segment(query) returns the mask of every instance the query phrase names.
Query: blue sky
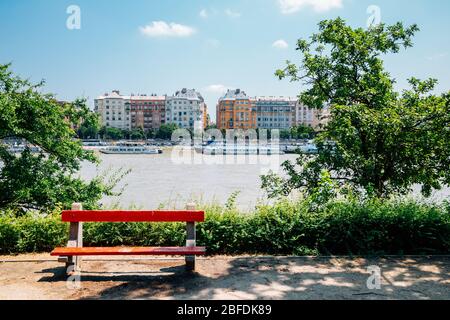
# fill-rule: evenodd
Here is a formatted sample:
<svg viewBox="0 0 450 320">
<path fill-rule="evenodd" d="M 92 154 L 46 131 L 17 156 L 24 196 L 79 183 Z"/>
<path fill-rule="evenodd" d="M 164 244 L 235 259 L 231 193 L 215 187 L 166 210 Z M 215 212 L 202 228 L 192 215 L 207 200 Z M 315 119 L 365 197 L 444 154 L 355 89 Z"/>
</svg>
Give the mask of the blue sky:
<svg viewBox="0 0 450 320">
<path fill-rule="evenodd" d="M 381 21 L 390 24 L 400 20 L 407 24 L 417 23 L 422 30 L 414 39 L 415 47 L 386 58 L 386 67 L 397 80 L 400 89 L 405 87 L 407 78 L 413 76 L 421 78 L 433 77 L 439 80 L 438 92 L 450 90 L 450 43 L 448 35 L 450 31 L 450 1 L 444 0 L 369 0 L 137 0 L 0 0 L 0 63 L 12 62 L 15 72 L 34 81 L 46 80 L 46 91 L 56 93 L 59 99 L 88 98 L 92 107 L 94 97 L 117 88 L 123 93 L 172 94 L 182 87 L 195 88 L 203 94 L 208 104 L 211 115 L 215 119 L 215 104 L 223 88 L 241 88 L 251 95 L 297 95 L 301 89 L 301 84 L 277 80 L 273 74 L 286 60 L 299 61 L 294 42 L 298 39 L 307 37 L 317 30 L 317 23 L 322 20 L 341 16 L 355 27 L 365 27 L 368 17 L 367 9 L 371 4 L 380 7 Z M 70 30 L 65 26 L 69 15 L 65 12 L 71 4 L 80 7 L 81 29 Z"/>
</svg>

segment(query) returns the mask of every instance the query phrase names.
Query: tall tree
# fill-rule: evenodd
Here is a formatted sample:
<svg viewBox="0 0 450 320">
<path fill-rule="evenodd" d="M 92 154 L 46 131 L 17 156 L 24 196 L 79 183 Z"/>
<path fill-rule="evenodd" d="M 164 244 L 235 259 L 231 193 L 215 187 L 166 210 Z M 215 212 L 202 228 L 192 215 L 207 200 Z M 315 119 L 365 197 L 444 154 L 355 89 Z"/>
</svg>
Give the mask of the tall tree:
<svg viewBox="0 0 450 320">
<path fill-rule="evenodd" d="M 41 94 L 43 83 L 33 84 L 14 75 L 10 70 L 10 65 L 0 65 L 0 208 L 13 208 L 21 210 L 53 208 L 58 205 L 68 208 L 72 202 L 83 202 L 86 208 L 96 207 L 103 195 L 114 195 L 113 188 L 123 174 L 117 172 L 106 184 L 101 176 L 87 182 L 81 179 L 77 174 L 83 160 L 97 164 L 98 160 L 92 152 L 83 150 L 80 140 L 74 139 L 75 133 L 74 128 L 89 117 L 84 101 L 79 100 L 74 103 L 58 103 L 52 94 Z M 1 142 L 8 138 L 19 139 L 26 142 L 28 146 L 20 155 L 12 153 L 7 145 Z M 38 146 L 41 151 L 36 154 L 32 153 L 30 146 Z"/>
<path fill-rule="evenodd" d="M 319 183 L 321 174 L 325 169 L 340 185 L 347 184 L 357 192 L 363 191 L 383 198 L 393 193 L 408 193 L 413 184 L 421 184 L 423 194 L 427 196 L 430 192 L 450 183 L 450 121 L 449 92 L 439 95 L 431 94 L 437 82 L 434 78 L 423 81 L 413 78 L 409 80 L 411 88 L 400 93 L 394 90 L 395 80 L 384 68 L 382 56 L 391 53 L 398 53 L 401 48 L 412 47 L 412 38 L 419 29 L 415 24 L 405 28 L 401 22 L 391 26 L 382 24 L 368 29 L 353 29 L 340 18 L 335 20 L 327 20 L 319 23 L 319 33 L 313 34 L 310 40 L 298 40 L 297 50 L 302 54 L 301 66 L 288 62 L 286 68 L 275 73 L 280 79 L 288 78 L 292 81 L 301 81 L 305 87 L 300 96 L 302 102 L 310 108 L 331 107 L 331 119 L 323 132 L 319 133 L 316 139 L 319 150 L 318 156 L 301 156 L 295 163 L 287 162 L 282 165 L 288 178 L 282 178 L 273 174 L 263 177 L 263 186 L 273 196 L 290 193 L 294 189 L 313 190 Z"/>
</svg>

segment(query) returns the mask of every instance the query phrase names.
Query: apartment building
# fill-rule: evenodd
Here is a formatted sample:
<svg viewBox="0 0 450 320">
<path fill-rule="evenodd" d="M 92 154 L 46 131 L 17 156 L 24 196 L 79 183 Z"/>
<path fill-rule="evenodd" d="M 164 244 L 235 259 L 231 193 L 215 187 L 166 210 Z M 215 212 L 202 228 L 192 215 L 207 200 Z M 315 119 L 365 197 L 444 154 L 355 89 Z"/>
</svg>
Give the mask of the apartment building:
<svg viewBox="0 0 450 320">
<path fill-rule="evenodd" d="M 226 94 L 220 98 L 216 107 L 217 128 L 222 129 L 254 129 L 258 128 L 263 129 L 277 129 L 281 130 L 288 129 L 297 125 L 304 125 L 316 128 L 325 123 L 329 114 L 328 109 L 324 108 L 323 110 L 311 109 L 300 103 L 296 97 L 276 97 L 272 96 L 264 97 L 249 97 L 243 90 L 238 89 L 234 90 L 228 90 Z"/>
<path fill-rule="evenodd" d="M 256 97 L 257 123 L 257 127 L 263 129 L 289 129 L 295 124 L 295 120 L 297 102 L 297 98 L 285 97 Z"/>
<path fill-rule="evenodd" d="M 309 108 L 301 103 L 297 103 L 295 110 L 295 120 L 294 125 L 303 125 L 312 127 L 318 129 L 322 125 L 326 124 L 330 115 L 328 106 L 322 109 L 315 109 Z"/>
<path fill-rule="evenodd" d="M 172 123 L 177 125 L 181 128 L 194 128 L 195 122 L 201 122 L 204 128 L 206 125 L 207 107 L 201 94 L 194 89 L 187 89 L 185 88 L 166 98 L 166 107 L 165 111 L 166 119 L 165 117 L 166 123 Z"/>
<path fill-rule="evenodd" d="M 239 89 L 228 90 L 226 94 L 222 97 L 219 100 L 216 111 L 217 115 L 216 121 L 219 129 L 257 129 L 257 120 L 256 99 L 248 97 L 247 94 Z"/>
<path fill-rule="evenodd" d="M 146 131 L 151 130 L 158 130 L 166 121 L 165 112 L 166 100 L 166 96 L 158 96 L 154 94 L 150 95 L 131 95 L 130 100 L 130 114 L 131 128 L 142 128 Z"/>
<path fill-rule="evenodd" d="M 120 91 L 115 90 L 110 93 L 106 93 L 94 100 L 94 106 L 95 110 L 100 116 L 102 124 L 107 127 L 111 127 L 126 130 L 131 130 L 130 111 L 130 96 L 124 96 L 120 95 Z"/>
</svg>

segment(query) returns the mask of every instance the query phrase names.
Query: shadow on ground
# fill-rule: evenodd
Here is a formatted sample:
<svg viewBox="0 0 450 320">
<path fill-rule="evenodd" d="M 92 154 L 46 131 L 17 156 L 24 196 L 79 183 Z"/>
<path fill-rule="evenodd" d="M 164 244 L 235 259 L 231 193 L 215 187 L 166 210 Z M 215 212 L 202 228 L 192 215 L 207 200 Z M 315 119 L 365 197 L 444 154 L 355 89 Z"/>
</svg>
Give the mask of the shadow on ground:
<svg viewBox="0 0 450 320">
<path fill-rule="evenodd" d="M 450 299 L 450 257 L 393 258 L 359 258 L 355 259 L 337 258 L 262 258 L 258 257 L 244 258 L 229 258 L 213 257 L 197 262 L 197 272 L 193 273 L 186 272 L 183 264 L 179 262 L 171 262 L 158 268 L 158 263 L 145 262 L 141 263 L 123 261 L 118 263 L 104 262 L 87 262 L 81 277 L 81 284 L 86 293 L 76 298 L 89 299 Z M 65 282 L 64 268 L 50 268 L 41 272 L 54 275 L 42 277 L 39 281 L 52 283 Z M 366 269 L 370 266 L 379 266 L 381 271 L 381 289 L 368 289 L 367 282 L 371 273 Z M 108 287 L 95 290 L 96 284 L 106 283 Z M 130 270 L 130 265 L 139 266 L 139 270 Z M 146 270 L 142 271 L 143 265 Z"/>
</svg>

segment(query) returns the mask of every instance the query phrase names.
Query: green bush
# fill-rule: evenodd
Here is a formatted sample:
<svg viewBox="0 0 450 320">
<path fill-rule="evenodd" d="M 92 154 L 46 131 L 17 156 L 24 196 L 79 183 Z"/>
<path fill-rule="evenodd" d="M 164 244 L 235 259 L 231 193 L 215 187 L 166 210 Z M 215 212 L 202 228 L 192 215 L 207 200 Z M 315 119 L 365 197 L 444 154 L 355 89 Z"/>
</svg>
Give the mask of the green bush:
<svg viewBox="0 0 450 320">
<path fill-rule="evenodd" d="M 0 254 L 10 254 L 18 252 L 17 245 L 20 238 L 20 232 L 17 224 L 12 218 L 6 217 L 0 217 Z"/>
<path fill-rule="evenodd" d="M 253 213 L 247 214 L 240 213 L 234 206 L 208 206 L 204 208 L 206 212 L 206 221 L 197 225 L 198 245 L 206 246 L 209 254 L 262 254 L 285 255 L 367 255 L 398 254 L 448 254 L 450 250 L 450 206 L 447 202 L 442 205 L 430 205 L 409 201 L 387 201 L 373 200 L 362 203 L 355 201 L 333 201 L 313 213 L 307 203 L 283 201 L 271 206 L 259 206 Z M 52 214 L 45 216 L 29 215 L 18 217 L 6 213 L 0 216 L 0 253 L 6 254 L 30 252 L 47 252 L 58 246 L 64 245 L 67 240 L 68 225 L 61 222 L 58 215 Z M 185 241 L 185 223 L 85 223 L 84 228 L 84 246 L 182 246 Z"/>
<path fill-rule="evenodd" d="M 42 216 L 38 215 L 28 215 L 17 217 L 9 215 L 4 215 L 0 216 L 0 253 L 5 254 L 9 254 L 33 252 L 42 252 L 51 251 L 54 247 L 63 245 L 67 240 L 68 230 L 68 226 L 60 221 L 60 217 L 54 214 Z"/>
</svg>

